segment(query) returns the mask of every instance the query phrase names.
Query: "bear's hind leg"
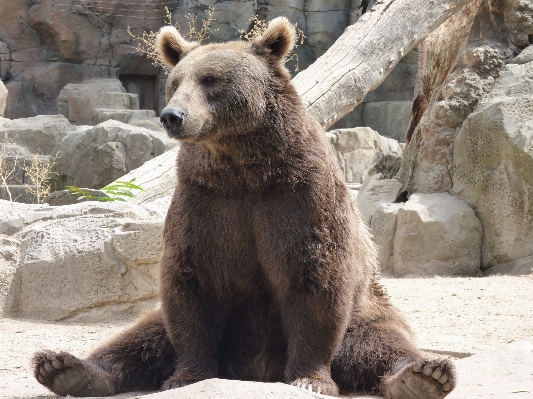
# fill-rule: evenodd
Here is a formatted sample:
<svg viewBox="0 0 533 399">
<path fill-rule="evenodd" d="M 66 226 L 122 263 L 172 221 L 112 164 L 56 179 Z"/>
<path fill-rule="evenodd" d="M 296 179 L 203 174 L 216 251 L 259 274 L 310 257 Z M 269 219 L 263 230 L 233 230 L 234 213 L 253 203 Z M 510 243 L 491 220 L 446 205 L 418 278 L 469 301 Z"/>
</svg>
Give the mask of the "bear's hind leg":
<svg viewBox="0 0 533 399">
<path fill-rule="evenodd" d="M 380 394 L 389 399 L 440 399 L 446 396 L 455 387 L 455 373 L 453 364 L 448 359 L 440 358 L 432 358 L 415 347 L 410 330 L 401 317 L 393 317 L 389 315 L 386 319 L 359 323 L 349 327 L 345 335 L 341 346 L 335 355 L 332 364 L 332 375 L 341 390 L 345 392 L 363 391 L 369 393 Z"/>
<path fill-rule="evenodd" d="M 166 379 L 170 377 L 175 367 L 176 355 L 168 337 L 159 311 L 149 313 L 143 317 L 133 326 L 98 348 L 86 359 L 82 360 L 64 352 L 57 353 L 50 351 L 44 351 L 36 353 L 33 360 L 35 376 L 39 382 L 58 395 L 85 396 L 105 396 L 124 392 L 158 390 Z"/>
</svg>

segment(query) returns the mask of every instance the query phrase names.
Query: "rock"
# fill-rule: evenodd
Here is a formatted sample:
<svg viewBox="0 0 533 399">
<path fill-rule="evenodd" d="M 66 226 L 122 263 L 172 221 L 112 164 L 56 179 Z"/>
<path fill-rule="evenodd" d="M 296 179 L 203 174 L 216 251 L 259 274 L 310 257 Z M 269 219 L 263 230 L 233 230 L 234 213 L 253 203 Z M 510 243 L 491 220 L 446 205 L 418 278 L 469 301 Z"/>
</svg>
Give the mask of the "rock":
<svg viewBox="0 0 533 399">
<path fill-rule="evenodd" d="M 393 153 L 389 153 L 385 154 L 379 152 L 376 156 L 376 160 L 368 171 L 369 176 L 380 173 L 382 179 L 390 179 L 394 178 L 397 174 L 401 166 L 402 157 Z"/>
<path fill-rule="evenodd" d="M 103 118 L 103 111 L 95 111 L 95 109 L 110 108 L 122 110 L 139 110 L 139 100 L 138 95 L 127 93 L 122 84 L 118 79 L 94 79 L 81 83 L 69 83 L 61 90 L 57 99 L 57 112 L 68 118 L 70 122 L 77 124 L 84 124 L 93 125 L 98 123 L 98 120 Z"/>
<path fill-rule="evenodd" d="M 90 124 L 96 125 L 110 119 L 119 121 L 130 125 L 132 121 L 138 121 L 149 120 L 155 117 L 155 111 L 151 110 L 125 109 L 109 108 L 93 108 L 93 117 Z"/>
<path fill-rule="evenodd" d="M 142 399 L 174 399 L 179 397 L 179 399 L 196 399 L 200 397 L 203 399 L 248 399 L 252 398 L 271 399 L 310 399 L 331 398 L 333 397 L 317 394 L 308 390 L 291 386 L 283 383 L 265 383 L 246 381 L 215 379 L 209 379 L 181 388 L 177 388 L 179 393 L 174 389 L 145 396 Z M 378 398 L 374 396 L 359 396 L 358 394 L 357 399 L 365 399 Z"/>
<path fill-rule="evenodd" d="M 477 274 L 481 263 L 481 237 L 482 229 L 481 224 L 474 211 L 465 202 L 446 193 L 437 193 L 433 194 L 413 194 L 405 204 L 398 209 L 396 231 L 394 242 L 394 275 L 469 275 L 473 276 Z"/>
<path fill-rule="evenodd" d="M 47 155 L 51 154 L 53 150 L 66 136 L 75 131 L 75 127 L 62 115 L 42 115 L 34 117 L 17 119 L 12 120 L 4 118 L 0 118 L 0 130 L 9 141 L 26 148 L 28 152 L 35 154 L 43 154 Z"/>
<path fill-rule="evenodd" d="M 88 201 L 91 199 L 85 198 L 80 199 L 81 194 L 77 194 L 66 190 L 62 190 L 53 192 L 49 195 L 43 199 L 42 203 L 47 204 L 51 206 L 59 206 L 76 204 L 82 202 Z M 82 188 L 90 194 L 97 197 L 109 197 L 105 192 L 98 190 L 88 189 Z"/>
<path fill-rule="evenodd" d="M 392 138 L 400 142 L 405 142 L 405 135 L 411 116 L 412 101 L 381 101 L 379 102 L 368 102 L 364 103 L 363 114 L 363 123 L 383 136 Z"/>
<path fill-rule="evenodd" d="M 397 223 L 397 214 L 399 209 L 405 205 L 402 203 L 383 203 L 378 206 L 371 219 L 370 226 L 370 231 L 373 237 L 373 240 L 378 250 L 378 263 L 382 273 L 389 275 L 394 274 L 394 238 L 396 233 Z"/>
<path fill-rule="evenodd" d="M 447 398 L 452 399 L 497 397 L 499 399 L 531 398 L 533 393 L 533 343 L 528 341 L 519 341 L 499 347 L 487 352 L 477 354 L 454 362 L 459 376 L 457 387 Z"/>
<path fill-rule="evenodd" d="M 6 108 L 8 93 L 8 91 L 4 85 L 2 81 L 0 81 L 0 117 L 2 117 L 3 119 L 5 108 Z"/>
<path fill-rule="evenodd" d="M 154 305 L 157 288 L 157 271 L 163 243 L 162 237 L 164 214 L 132 204 L 88 202 L 58 207 L 51 207 L 47 205 L 27 205 L 0 201 L 0 289 L 4 316 L 33 318 L 48 320 L 61 320 L 75 317 L 79 320 L 91 320 L 99 317 L 106 312 L 123 312 L 138 313 Z"/>
<path fill-rule="evenodd" d="M 397 197 L 400 189 L 402 185 L 397 179 L 388 179 L 380 180 L 381 175 L 377 174 L 366 178 L 360 189 L 356 199 L 356 203 L 360 212 L 367 224 L 371 224 L 371 219 L 379 205 L 389 203 L 393 203 Z"/>
<path fill-rule="evenodd" d="M 513 59 L 509 61 L 508 60 L 508 64 L 526 64 L 532 62 L 533 62 L 533 46 L 531 45 L 530 45 L 524 49 L 520 54 Z"/>
<path fill-rule="evenodd" d="M 177 142 L 170 140 L 165 134 L 155 131 L 129 125 L 113 120 L 109 120 L 80 133 L 74 133 L 65 138 L 54 151 L 57 161 L 53 172 L 60 176 L 56 180 L 56 189 L 62 189 L 67 185 L 91 188 L 101 188 L 131 171 L 139 167 L 147 161 L 161 154 L 171 147 L 177 145 Z"/>
<path fill-rule="evenodd" d="M 5 186 L 0 184 L 0 199 L 5 200 L 19 202 L 17 203 L 33 204 L 37 203 L 37 199 L 36 195 L 28 191 L 28 187 L 24 185 L 16 184 L 13 184 Z M 36 186 L 30 186 L 33 188 Z"/>
<path fill-rule="evenodd" d="M 522 275 L 533 274 L 533 256 L 530 256 L 522 258 L 506 263 L 501 263 L 488 269 L 483 273 L 486 275 L 494 275 L 498 274 L 513 275 Z"/>
<path fill-rule="evenodd" d="M 368 127 L 357 127 L 359 128 L 330 130 L 328 135 L 339 160 L 340 165 L 344 172 L 346 183 L 361 183 L 368 174 L 368 171 L 381 154 L 389 154 L 402 155 L 402 149 L 396 140 L 384 137 Z"/>
<path fill-rule="evenodd" d="M 4 78 L 8 76 L 9 68 L 10 70 L 10 65 L 11 57 L 9 49 L 6 43 L 1 41 L 0 42 L 0 78 Z M 2 114 L 1 107 L 0 109 L 0 115 Z"/>
<path fill-rule="evenodd" d="M 479 216 L 483 226 L 482 269 L 486 270 L 495 266 L 508 264 L 533 255 L 533 149 L 532 145 L 533 119 L 533 62 L 507 65 L 501 73 L 491 92 L 482 99 L 472 114 L 468 117 L 457 135 L 454 145 L 453 184 L 454 193 L 471 205 Z"/>
</svg>

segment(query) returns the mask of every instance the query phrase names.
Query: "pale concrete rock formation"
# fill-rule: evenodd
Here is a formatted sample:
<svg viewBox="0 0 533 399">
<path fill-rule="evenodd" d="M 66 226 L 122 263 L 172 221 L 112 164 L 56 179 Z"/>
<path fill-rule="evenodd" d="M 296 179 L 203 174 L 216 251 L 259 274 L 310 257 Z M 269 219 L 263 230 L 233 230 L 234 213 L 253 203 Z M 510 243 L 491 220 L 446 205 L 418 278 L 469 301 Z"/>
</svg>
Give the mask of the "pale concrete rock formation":
<svg viewBox="0 0 533 399">
<path fill-rule="evenodd" d="M 520 54 L 513 59 L 508 62 L 508 64 L 526 64 L 530 62 L 533 62 L 533 46 L 531 45 L 530 45 L 524 49 Z"/>
<path fill-rule="evenodd" d="M 364 103 L 363 114 L 363 121 L 364 125 L 369 127 L 378 132 L 383 136 L 392 138 L 400 142 L 405 142 L 405 135 L 411 116 L 412 101 L 380 101 L 378 102 L 368 102 Z"/>
<path fill-rule="evenodd" d="M 119 79 L 94 79 L 81 83 L 69 83 L 61 90 L 57 99 L 57 112 L 68 118 L 71 123 L 77 124 L 94 125 L 101 122 L 103 111 L 96 109 L 107 108 L 122 110 L 139 110 L 139 100 L 138 95 L 127 93 Z"/>
<path fill-rule="evenodd" d="M 394 202 L 398 195 L 402 185 L 397 179 L 384 179 L 380 180 L 381 174 L 377 174 L 366 178 L 359 190 L 356 200 L 356 203 L 360 212 L 367 224 L 370 224 L 374 214 L 378 207 L 382 204 L 389 204 Z"/>
<path fill-rule="evenodd" d="M 156 157 L 177 144 L 164 133 L 133 126 L 113 120 L 109 120 L 79 133 L 72 133 L 55 148 L 53 156 L 58 154 L 57 161 L 54 171 L 58 176 L 56 190 L 66 185 L 88 188 L 100 188 L 123 176 L 127 173 L 139 167 L 152 158 Z"/>
<path fill-rule="evenodd" d="M 0 79 L 0 117 L 3 118 L 6 106 L 8 94 L 8 91 L 2 81 Z"/>
<path fill-rule="evenodd" d="M 271 399 L 325 399 L 334 397 L 314 393 L 306 389 L 299 388 L 282 383 L 264 383 L 248 381 L 229 380 L 219 379 L 208 379 L 187 386 L 166 391 L 143 396 L 144 399 L 172 399 L 176 398 L 183 399 L 196 399 L 200 397 L 203 399 L 248 399 L 252 398 Z M 377 396 L 357 396 L 357 399 L 379 399 Z"/>
<path fill-rule="evenodd" d="M 394 275 L 477 275 L 481 264 L 481 242 L 482 226 L 473 209 L 468 206 L 465 202 L 446 193 L 437 193 L 433 194 L 413 194 L 405 204 L 398 209 L 396 231 L 394 242 Z"/>
<path fill-rule="evenodd" d="M 1 41 L 0 42 L 0 78 L 3 78 L 7 76 L 10 68 L 10 64 L 11 58 L 10 52 L 8 46 L 5 42 Z"/>
<path fill-rule="evenodd" d="M 62 115 L 40 115 L 35 117 L 16 119 L 11 120 L 6 118 L 0 118 L 0 125 L 1 139 L 4 139 L 4 134 L 6 134 L 8 140 L 27 149 L 31 153 L 37 153 L 49 155 L 58 144 L 68 135 L 76 130 L 76 127 L 70 124 L 68 120 Z"/>
<path fill-rule="evenodd" d="M 505 67 L 490 93 L 482 99 L 475 110 L 466 120 L 456 138 L 454 148 L 453 189 L 456 195 L 468 202 L 476 211 L 483 225 L 482 270 L 505 265 L 513 269 L 513 262 L 533 256 L 533 80 L 533 61 L 522 64 L 510 64 Z"/>
<path fill-rule="evenodd" d="M 370 224 L 370 231 L 372 235 L 378 251 L 378 263 L 382 272 L 388 275 L 394 275 L 394 238 L 396 233 L 397 223 L 397 211 L 404 206 L 404 203 L 383 203 L 378 206 L 371 219 Z"/>
<path fill-rule="evenodd" d="M 49 320 L 77 319 L 96 320 L 105 314 L 138 313 L 154 306 L 157 290 L 158 266 L 163 244 L 162 235 L 164 218 L 170 202 L 168 198 L 148 208 L 133 204 L 88 202 L 60 207 L 53 207 L 46 205 L 29 205 L 0 201 L 0 307 L 4 316 L 21 317 Z"/>
<path fill-rule="evenodd" d="M 402 148 L 396 140 L 384 137 L 368 127 L 356 127 L 358 128 L 332 130 L 327 133 L 335 151 L 347 183 L 362 183 L 365 177 L 368 176 L 368 171 L 378 158 L 380 154 L 390 154 L 402 155 Z"/>
<path fill-rule="evenodd" d="M 93 108 L 93 116 L 91 120 L 91 125 L 96 125 L 111 119 L 122 122 L 128 124 L 135 124 L 131 122 L 151 120 L 156 117 L 155 115 L 155 111 L 151 110 L 128 109 L 112 108 Z"/>
</svg>

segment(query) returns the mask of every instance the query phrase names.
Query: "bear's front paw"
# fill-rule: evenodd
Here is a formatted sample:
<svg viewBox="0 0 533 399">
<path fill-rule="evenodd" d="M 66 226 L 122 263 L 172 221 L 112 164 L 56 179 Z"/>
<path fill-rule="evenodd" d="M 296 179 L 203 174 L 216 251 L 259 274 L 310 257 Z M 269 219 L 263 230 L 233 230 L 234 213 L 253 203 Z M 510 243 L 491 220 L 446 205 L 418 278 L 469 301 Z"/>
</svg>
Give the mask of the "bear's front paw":
<svg viewBox="0 0 533 399">
<path fill-rule="evenodd" d="M 312 391 L 319 394 L 331 396 L 338 396 L 339 394 L 338 388 L 331 378 L 330 380 L 311 378 L 298 378 L 288 384 L 301 388 Z"/>
<path fill-rule="evenodd" d="M 162 391 L 166 390 L 183 387 L 190 385 L 197 382 L 202 380 L 185 380 L 178 378 L 172 377 L 165 381 L 161 389 Z"/>
</svg>

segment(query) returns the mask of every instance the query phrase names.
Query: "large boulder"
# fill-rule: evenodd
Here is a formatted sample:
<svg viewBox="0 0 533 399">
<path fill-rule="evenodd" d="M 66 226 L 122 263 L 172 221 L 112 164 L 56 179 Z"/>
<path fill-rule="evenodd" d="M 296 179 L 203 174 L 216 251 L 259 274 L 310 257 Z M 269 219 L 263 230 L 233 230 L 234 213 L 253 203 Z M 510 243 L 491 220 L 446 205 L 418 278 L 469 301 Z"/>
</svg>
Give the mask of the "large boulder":
<svg viewBox="0 0 533 399">
<path fill-rule="evenodd" d="M 380 101 L 378 102 L 365 102 L 363 110 L 363 123 L 367 126 L 379 132 L 381 135 L 392 138 L 400 142 L 405 142 L 405 136 L 411 117 L 412 101 Z"/>
<path fill-rule="evenodd" d="M 383 154 L 389 154 L 402 155 L 402 148 L 396 140 L 381 136 L 380 134 L 368 127 L 359 127 L 355 128 L 330 130 L 328 134 L 333 147 L 345 176 L 346 183 L 362 183 L 364 178 L 368 176 L 368 171 L 376 161 L 382 158 Z"/>
<path fill-rule="evenodd" d="M 509 265 L 510 269 L 514 269 L 515 263 L 522 259 L 526 260 L 533 255 L 533 61 L 507 65 L 501 73 L 491 92 L 482 99 L 475 110 L 466 120 L 459 132 L 454 142 L 453 191 L 473 207 L 483 224 L 482 270 L 496 266 Z"/>
<path fill-rule="evenodd" d="M 60 189 L 67 185 L 88 188 L 101 188 L 131 171 L 139 167 L 147 161 L 163 153 L 177 144 L 164 133 L 133 126 L 112 120 L 108 120 L 96 126 L 80 132 L 74 133 L 65 138 L 55 150 L 53 155 L 57 160 L 54 170 L 57 176 L 55 188 Z"/>
<path fill-rule="evenodd" d="M 397 223 L 397 213 L 400 208 L 404 206 L 404 203 L 384 203 L 379 205 L 371 219 L 370 224 L 370 232 L 371 232 L 378 251 L 378 263 L 383 274 L 394 275 L 394 238 L 396 233 Z"/>
<path fill-rule="evenodd" d="M 0 131 L 3 137 L 1 138 L 26 148 L 30 153 L 51 154 L 54 148 L 69 134 L 75 131 L 76 127 L 70 124 L 68 120 L 62 115 L 40 115 L 35 117 L 16 119 L 0 118 Z"/>
<path fill-rule="evenodd" d="M 81 83 L 68 83 L 60 92 L 57 101 L 57 112 L 68 118 L 70 122 L 77 124 L 94 125 L 102 121 L 102 111 L 97 111 L 96 109 L 106 108 L 128 110 L 139 110 L 139 99 L 137 94 L 133 94 L 127 93 L 119 79 L 94 79 Z"/>
<path fill-rule="evenodd" d="M 476 275 L 480 267 L 482 226 L 474 211 L 463 201 L 446 193 L 437 193 L 433 194 L 413 194 L 405 204 L 397 210 L 396 232 L 394 238 L 394 274 L 399 275 Z"/>
<path fill-rule="evenodd" d="M 3 117 L 7 102 L 8 91 L 1 80 L 0 81 L 0 117 L 4 118 Z"/>
<path fill-rule="evenodd" d="M 359 190 L 356 200 L 356 203 L 360 212 L 367 224 L 370 224 L 372 218 L 378 207 L 382 204 L 392 204 L 396 199 L 402 186 L 402 185 L 397 179 L 380 179 L 381 174 L 377 174 L 366 178 Z"/>
<path fill-rule="evenodd" d="M 29 205 L 0 201 L 0 309 L 4 316 L 57 320 L 72 318 L 96 319 L 106 314 L 130 312 L 138 313 L 155 304 L 158 264 L 162 249 L 162 233 L 165 214 L 170 202 L 170 196 L 147 209 L 134 204 L 89 202 L 59 207 L 52 207 L 45 205 Z"/>
</svg>

